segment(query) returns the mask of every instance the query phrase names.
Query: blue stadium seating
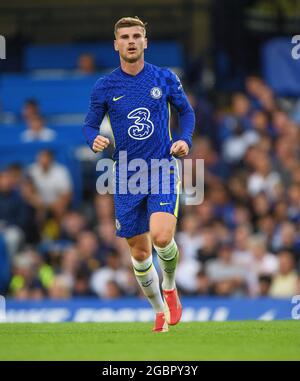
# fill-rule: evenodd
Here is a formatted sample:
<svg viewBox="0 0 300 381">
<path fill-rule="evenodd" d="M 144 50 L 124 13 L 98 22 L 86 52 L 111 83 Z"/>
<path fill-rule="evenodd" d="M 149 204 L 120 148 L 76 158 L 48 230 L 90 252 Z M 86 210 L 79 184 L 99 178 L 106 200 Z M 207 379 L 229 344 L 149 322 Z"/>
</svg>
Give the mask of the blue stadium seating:
<svg viewBox="0 0 300 381">
<path fill-rule="evenodd" d="M 106 71 L 91 75 L 83 75 L 75 71 L 71 72 L 50 73 L 5 74 L 0 77 L 0 109 L 14 114 L 19 115 L 26 99 L 33 98 L 37 99 L 40 104 L 43 115 L 47 116 L 52 115 L 67 114 L 86 113 L 88 105 L 90 93 L 93 86 L 97 79 L 106 73 L 108 68 L 119 66 L 119 60 L 118 55 L 113 49 L 112 43 L 105 43 L 91 44 L 49 45 L 34 45 L 29 47 L 25 50 L 24 65 L 27 70 L 42 69 L 75 69 L 78 56 L 83 53 L 88 52 L 94 54 L 100 69 L 106 68 Z M 146 52 L 146 57 L 151 63 L 170 67 L 181 67 L 183 62 L 182 55 L 181 46 L 174 42 L 152 42 Z"/>
<path fill-rule="evenodd" d="M 41 110 L 44 115 L 59 114 L 85 113 L 87 110 L 91 90 L 95 82 L 99 78 L 100 74 L 89 76 L 76 75 L 72 76 L 68 75 L 61 77 L 50 78 L 31 75 L 13 74 L 2 75 L 0 82 L 0 101 L 4 111 L 19 114 L 22 108 L 23 102 L 29 98 L 34 98 L 38 100 Z"/>
<path fill-rule="evenodd" d="M 99 43 L 87 43 L 65 44 L 35 45 L 28 46 L 25 50 L 24 57 L 24 70 L 49 69 L 75 69 L 78 57 L 84 53 L 90 53 L 95 57 L 96 63 L 99 69 L 116 67 L 119 66 L 119 59 L 118 55 L 114 50 L 112 42 L 103 42 Z M 174 41 L 151 41 L 145 53 L 145 57 L 149 62 L 160 66 L 183 67 L 183 53 L 181 45 Z"/>
<path fill-rule="evenodd" d="M 59 125 L 55 125 L 55 126 L 47 124 L 47 127 L 55 131 L 56 133 L 56 138 L 54 141 L 75 148 L 81 145 L 86 144 L 82 131 L 82 126 L 68 125 L 69 126 Z M 21 143 L 21 136 L 22 132 L 27 128 L 22 124 L 10 126 L 2 125 L 0 123 L 0 147 L 4 145 L 17 143 Z"/>
</svg>

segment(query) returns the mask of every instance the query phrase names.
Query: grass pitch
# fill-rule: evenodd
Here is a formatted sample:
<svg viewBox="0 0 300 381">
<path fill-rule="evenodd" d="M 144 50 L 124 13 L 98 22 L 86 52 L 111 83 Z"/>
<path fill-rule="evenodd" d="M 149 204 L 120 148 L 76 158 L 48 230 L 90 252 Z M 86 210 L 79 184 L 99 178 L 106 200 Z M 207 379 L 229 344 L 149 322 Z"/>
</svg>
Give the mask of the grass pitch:
<svg viewBox="0 0 300 381">
<path fill-rule="evenodd" d="M 171 327 L 169 333 L 151 333 L 152 324 L 148 323 L 73 323 L 51 324 L 0 324 L 0 360 L 300 360 L 300 321 L 275 321 L 271 322 L 253 321 L 246 321 L 242 322 L 206 322 L 184 323 Z"/>
</svg>

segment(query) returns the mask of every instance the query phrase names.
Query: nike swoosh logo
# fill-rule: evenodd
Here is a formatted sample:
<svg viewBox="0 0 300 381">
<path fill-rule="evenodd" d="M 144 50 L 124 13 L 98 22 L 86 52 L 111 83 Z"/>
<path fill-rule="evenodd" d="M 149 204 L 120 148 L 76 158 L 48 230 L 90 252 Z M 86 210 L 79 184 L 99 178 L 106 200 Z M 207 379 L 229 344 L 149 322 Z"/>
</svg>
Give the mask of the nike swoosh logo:
<svg viewBox="0 0 300 381">
<path fill-rule="evenodd" d="M 160 202 L 160 206 L 161 206 L 172 204 L 170 202 L 166 203 L 162 202 Z"/>
<path fill-rule="evenodd" d="M 113 101 L 117 101 L 125 96 L 124 94 L 123 96 L 117 97 L 113 97 Z"/>
</svg>

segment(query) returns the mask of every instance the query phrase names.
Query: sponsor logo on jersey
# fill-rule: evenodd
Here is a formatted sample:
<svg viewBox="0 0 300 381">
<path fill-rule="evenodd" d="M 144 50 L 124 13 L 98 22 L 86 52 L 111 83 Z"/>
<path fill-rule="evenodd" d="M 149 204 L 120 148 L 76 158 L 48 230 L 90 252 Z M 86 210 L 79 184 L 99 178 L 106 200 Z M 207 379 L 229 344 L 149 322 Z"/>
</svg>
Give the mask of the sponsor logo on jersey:
<svg viewBox="0 0 300 381">
<path fill-rule="evenodd" d="M 154 125 L 150 118 L 151 115 L 149 110 L 146 108 L 143 107 L 132 110 L 127 116 L 128 119 L 132 119 L 134 120 L 134 124 L 129 127 L 128 132 L 129 136 L 134 139 L 139 140 L 143 140 L 149 138 L 152 134 L 154 130 Z"/>
</svg>

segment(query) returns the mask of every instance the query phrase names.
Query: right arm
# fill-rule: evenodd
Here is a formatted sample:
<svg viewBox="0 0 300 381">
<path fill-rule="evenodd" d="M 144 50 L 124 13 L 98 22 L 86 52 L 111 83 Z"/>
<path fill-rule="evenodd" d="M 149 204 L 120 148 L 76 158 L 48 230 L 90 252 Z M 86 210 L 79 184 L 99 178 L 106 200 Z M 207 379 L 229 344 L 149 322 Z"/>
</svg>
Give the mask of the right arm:
<svg viewBox="0 0 300 381">
<path fill-rule="evenodd" d="M 103 82 L 102 78 L 98 80 L 93 88 L 90 100 L 89 108 L 85 120 L 83 127 L 83 132 L 85 136 L 87 143 L 91 149 L 95 152 L 99 152 L 108 146 L 109 140 L 103 136 L 99 135 L 99 127 L 107 111 L 107 106 L 104 95 Z"/>
</svg>

